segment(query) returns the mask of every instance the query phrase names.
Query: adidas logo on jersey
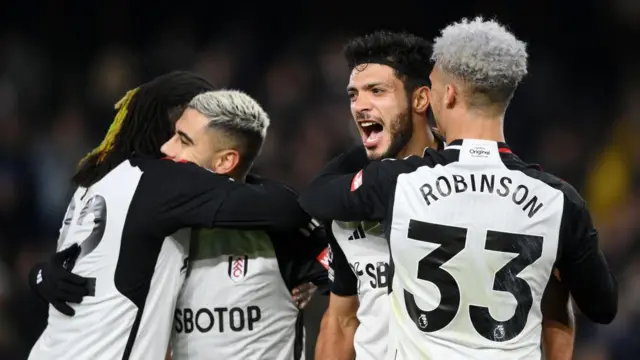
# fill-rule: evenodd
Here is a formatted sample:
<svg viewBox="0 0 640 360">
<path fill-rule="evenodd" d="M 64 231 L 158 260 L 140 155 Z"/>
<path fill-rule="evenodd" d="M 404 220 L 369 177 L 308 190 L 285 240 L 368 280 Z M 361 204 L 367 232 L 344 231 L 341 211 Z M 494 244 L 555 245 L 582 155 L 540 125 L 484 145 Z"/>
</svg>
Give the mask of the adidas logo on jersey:
<svg viewBox="0 0 640 360">
<path fill-rule="evenodd" d="M 363 239 L 366 238 L 366 235 L 362 226 L 363 225 L 359 225 L 356 229 L 348 239 L 349 240 Z"/>
</svg>

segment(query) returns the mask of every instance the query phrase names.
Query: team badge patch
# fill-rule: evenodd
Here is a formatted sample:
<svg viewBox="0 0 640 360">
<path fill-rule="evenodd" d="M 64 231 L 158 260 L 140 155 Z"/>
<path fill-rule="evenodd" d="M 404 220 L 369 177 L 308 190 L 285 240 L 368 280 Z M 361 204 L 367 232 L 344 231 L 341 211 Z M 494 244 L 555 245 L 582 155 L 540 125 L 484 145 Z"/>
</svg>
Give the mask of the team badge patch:
<svg viewBox="0 0 640 360">
<path fill-rule="evenodd" d="M 245 277 L 247 273 L 248 263 L 248 255 L 242 256 L 229 256 L 229 260 L 228 273 L 229 276 L 232 281 L 237 282 L 242 281 Z"/>
<path fill-rule="evenodd" d="M 326 248 L 317 256 L 317 260 L 321 263 L 320 264 L 326 268 L 324 269 L 329 269 L 329 264 L 331 255 L 332 255 L 329 249 L 330 248 Z"/>
<path fill-rule="evenodd" d="M 361 169 L 354 177 L 351 184 L 351 191 L 354 191 L 358 189 L 362 184 L 363 171 Z"/>
</svg>

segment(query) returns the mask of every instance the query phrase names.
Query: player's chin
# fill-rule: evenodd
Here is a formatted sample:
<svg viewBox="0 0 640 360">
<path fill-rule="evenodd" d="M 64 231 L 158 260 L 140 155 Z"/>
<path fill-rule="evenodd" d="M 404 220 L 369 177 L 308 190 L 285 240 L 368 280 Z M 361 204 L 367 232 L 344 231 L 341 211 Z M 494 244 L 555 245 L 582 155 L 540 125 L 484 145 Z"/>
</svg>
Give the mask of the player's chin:
<svg viewBox="0 0 640 360">
<path fill-rule="evenodd" d="M 380 139 L 374 144 L 367 144 L 364 140 L 363 145 L 367 154 L 367 156 L 370 161 L 381 160 L 386 154 L 389 147 L 389 143 L 388 139 L 387 134 L 382 134 Z"/>
<path fill-rule="evenodd" d="M 375 148 L 365 148 L 367 155 L 368 159 L 371 161 L 375 161 L 380 160 L 384 158 L 387 149 L 380 146 L 376 146 Z"/>
</svg>

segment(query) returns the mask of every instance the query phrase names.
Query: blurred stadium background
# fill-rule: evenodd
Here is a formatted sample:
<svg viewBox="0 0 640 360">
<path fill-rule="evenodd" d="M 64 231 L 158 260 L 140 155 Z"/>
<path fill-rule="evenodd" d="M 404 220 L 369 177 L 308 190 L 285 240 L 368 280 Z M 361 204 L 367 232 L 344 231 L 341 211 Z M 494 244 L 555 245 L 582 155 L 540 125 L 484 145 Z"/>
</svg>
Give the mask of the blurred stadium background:
<svg viewBox="0 0 640 360">
<path fill-rule="evenodd" d="M 24 359 L 46 322 L 46 308 L 28 292 L 26 277 L 31 265 L 53 252 L 58 228 L 70 195 L 68 180 L 78 159 L 100 140 L 113 118 L 113 104 L 130 88 L 172 69 L 190 69 L 201 73 L 218 86 L 242 89 L 258 99 L 269 112 L 273 123 L 258 168 L 261 173 L 302 189 L 327 160 L 357 140 L 351 126 L 345 87 L 349 74 L 340 52 L 344 38 L 377 29 L 406 30 L 432 39 L 443 26 L 464 16 L 495 16 L 529 44 L 530 71 L 507 113 L 506 137 L 517 154 L 574 184 L 588 200 L 602 234 L 602 246 L 621 284 L 620 312 L 614 324 L 603 328 L 579 321 L 576 360 L 640 359 L 640 163 L 640 69 L 640 0 L 423 1 L 351 2 L 332 0 L 313 2 L 200 2 L 84 1 L 4 1 L 0 7 L 0 360 Z M 312 353 L 317 327 L 327 299 L 317 298 L 307 312 L 308 355 Z"/>
</svg>

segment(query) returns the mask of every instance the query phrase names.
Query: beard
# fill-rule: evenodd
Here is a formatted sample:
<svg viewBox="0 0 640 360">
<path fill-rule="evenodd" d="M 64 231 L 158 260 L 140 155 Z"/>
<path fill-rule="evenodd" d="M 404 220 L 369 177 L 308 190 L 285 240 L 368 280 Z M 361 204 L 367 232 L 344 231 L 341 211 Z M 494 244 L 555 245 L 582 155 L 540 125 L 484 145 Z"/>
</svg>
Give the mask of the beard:
<svg viewBox="0 0 640 360">
<path fill-rule="evenodd" d="M 405 112 L 400 113 L 395 120 L 391 122 L 389 129 L 391 141 L 389 146 L 383 154 L 374 158 L 370 158 L 370 160 L 380 160 L 390 158 L 396 158 L 401 151 L 403 151 L 411 139 L 413 134 L 413 125 L 411 117 L 412 110 L 410 105 Z"/>
</svg>

